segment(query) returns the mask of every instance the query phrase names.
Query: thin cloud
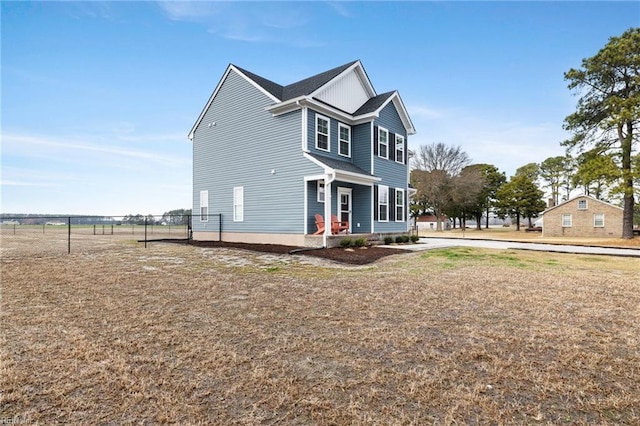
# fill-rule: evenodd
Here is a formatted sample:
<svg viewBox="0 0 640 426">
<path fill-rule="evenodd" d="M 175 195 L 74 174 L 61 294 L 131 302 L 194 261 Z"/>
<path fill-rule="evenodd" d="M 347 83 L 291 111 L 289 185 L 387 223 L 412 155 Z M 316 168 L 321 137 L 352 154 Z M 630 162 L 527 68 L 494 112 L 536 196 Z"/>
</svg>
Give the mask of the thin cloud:
<svg viewBox="0 0 640 426">
<path fill-rule="evenodd" d="M 413 117 L 425 119 L 429 120 L 434 119 L 438 119 L 443 118 L 445 114 L 441 111 L 424 106 L 416 105 L 408 107 L 409 114 Z"/>
<path fill-rule="evenodd" d="M 38 156 L 43 153 L 42 150 L 49 150 L 45 154 L 48 156 L 57 156 L 58 159 L 63 159 L 71 156 L 77 158 L 78 156 L 83 157 L 82 153 L 88 154 L 87 160 L 91 160 L 91 153 L 102 154 L 107 154 L 113 157 L 123 160 L 134 160 L 157 164 L 167 167 L 184 167 L 190 164 L 186 160 L 165 155 L 161 155 L 154 152 L 139 151 L 113 146 L 107 146 L 103 144 L 84 141 L 65 142 L 50 138 L 28 135 L 5 134 L 3 137 L 3 148 L 4 152 L 9 154 L 16 153 L 22 156 Z"/>
<path fill-rule="evenodd" d="M 200 23 L 205 26 L 208 33 L 217 35 L 225 39 L 251 43 L 263 43 L 280 44 L 303 48 L 321 47 L 325 45 L 323 41 L 314 40 L 304 28 L 308 28 L 314 15 L 307 4 L 302 3 L 240 2 L 157 2 L 158 6 L 170 20 Z"/>
</svg>

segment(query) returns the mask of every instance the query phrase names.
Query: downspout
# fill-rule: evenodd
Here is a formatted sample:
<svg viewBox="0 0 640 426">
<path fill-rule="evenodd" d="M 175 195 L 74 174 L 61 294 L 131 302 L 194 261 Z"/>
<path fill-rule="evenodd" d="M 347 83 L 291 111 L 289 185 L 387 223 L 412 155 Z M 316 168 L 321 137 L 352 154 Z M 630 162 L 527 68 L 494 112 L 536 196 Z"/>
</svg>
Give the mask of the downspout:
<svg viewBox="0 0 640 426">
<path fill-rule="evenodd" d="M 335 171 L 330 174 L 326 174 L 325 183 L 325 202 L 324 211 L 325 229 L 323 235 L 323 247 L 326 248 L 328 247 L 328 238 L 331 234 L 332 224 L 331 218 L 332 182 L 336 180 Z"/>
</svg>

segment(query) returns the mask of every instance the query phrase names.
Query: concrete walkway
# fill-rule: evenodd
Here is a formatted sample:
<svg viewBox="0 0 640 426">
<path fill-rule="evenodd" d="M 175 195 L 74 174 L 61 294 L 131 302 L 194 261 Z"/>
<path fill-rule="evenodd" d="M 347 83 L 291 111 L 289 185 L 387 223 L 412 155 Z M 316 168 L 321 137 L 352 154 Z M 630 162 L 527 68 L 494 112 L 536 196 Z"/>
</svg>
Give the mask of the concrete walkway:
<svg viewBox="0 0 640 426">
<path fill-rule="evenodd" d="M 398 248 L 418 251 L 449 247 L 476 247 L 507 250 L 506 249 L 532 250 L 539 251 L 581 254 L 605 255 L 635 257 L 640 258 L 640 249 L 634 249 L 587 246 L 534 243 L 514 242 L 509 241 L 453 238 L 423 238 L 419 240 L 420 244 L 391 246 L 386 247 Z"/>
</svg>

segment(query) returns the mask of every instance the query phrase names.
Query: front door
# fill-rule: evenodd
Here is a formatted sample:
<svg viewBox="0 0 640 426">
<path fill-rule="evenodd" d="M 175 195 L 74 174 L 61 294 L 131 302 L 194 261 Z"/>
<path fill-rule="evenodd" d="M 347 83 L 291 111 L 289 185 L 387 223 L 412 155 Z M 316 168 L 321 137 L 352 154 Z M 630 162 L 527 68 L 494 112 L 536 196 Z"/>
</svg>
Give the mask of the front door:
<svg viewBox="0 0 640 426">
<path fill-rule="evenodd" d="M 338 217 L 341 222 L 348 222 L 349 226 L 349 233 L 353 232 L 352 231 L 352 211 L 351 206 L 352 190 L 349 188 L 344 188 L 338 187 Z"/>
</svg>

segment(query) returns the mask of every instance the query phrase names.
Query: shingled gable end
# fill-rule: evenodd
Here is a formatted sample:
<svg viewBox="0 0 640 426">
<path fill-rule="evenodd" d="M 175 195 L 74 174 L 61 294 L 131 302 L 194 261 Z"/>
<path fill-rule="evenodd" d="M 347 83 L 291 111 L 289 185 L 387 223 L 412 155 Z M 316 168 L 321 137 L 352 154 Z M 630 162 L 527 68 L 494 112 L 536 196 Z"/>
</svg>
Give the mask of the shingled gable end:
<svg viewBox="0 0 640 426">
<path fill-rule="evenodd" d="M 317 220 L 332 217 L 346 225 L 343 231 L 368 237 L 402 233 L 408 231 L 409 173 L 407 162 L 408 136 L 416 133 L 410 118 L 397 90 L 377 95 L 360 61 L 354 61 L 284 86 L 232 64 L 228 66 L 189 133 L 193 144 L 193 239 L 287 244 L 299 246 L 328 246 L 333 238 L 331 227 L 318 225 Z M 220 215 L 220 220 L 210 220 L 213 214 Z"/>
</svg>

